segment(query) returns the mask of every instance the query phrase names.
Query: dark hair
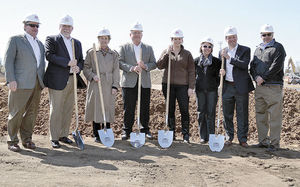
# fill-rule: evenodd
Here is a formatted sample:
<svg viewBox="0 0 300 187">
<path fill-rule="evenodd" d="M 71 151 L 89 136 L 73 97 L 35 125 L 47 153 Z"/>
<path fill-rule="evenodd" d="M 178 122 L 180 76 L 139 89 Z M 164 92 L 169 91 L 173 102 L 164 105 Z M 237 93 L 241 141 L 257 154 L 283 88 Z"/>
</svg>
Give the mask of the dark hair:
<svg viewBox="0 0 300 187">
<path fill-rule="evenodd" d="M 105 35 L 108 37 L 109 41 L 111 40 L 111 36 L 109 35 Z M 98 41 L 99 39 L 99 38 L 102 36 L 98 36 Z"/>
</svg>

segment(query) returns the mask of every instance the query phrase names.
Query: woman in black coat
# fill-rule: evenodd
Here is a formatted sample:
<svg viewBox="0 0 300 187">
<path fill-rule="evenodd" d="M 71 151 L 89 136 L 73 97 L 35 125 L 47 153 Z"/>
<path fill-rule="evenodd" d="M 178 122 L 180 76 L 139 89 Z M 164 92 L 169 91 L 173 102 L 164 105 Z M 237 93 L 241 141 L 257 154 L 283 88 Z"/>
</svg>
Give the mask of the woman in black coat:
<svg viewBox="0 0 300 187">
<path fill-rule="evenodd" d="M 215 120 L 216 108 L 218 93 L 219 80 L 220 80 L 219 76 L 219 72 L 221 67 L 221 62 L 217 57 L 212 56 L 213 46 L 213 40 L 208 37 L 202 40 L 200 48 L 200 56 L 194 60 L 195 64 L 196 72 L 196 87 L 197 105 L 198 121 L 200 132 L 200 139 L 201 137 L 200 143 L 207 143 L 209 139 L 209 134 L 215 134 Z"/>
</svg>

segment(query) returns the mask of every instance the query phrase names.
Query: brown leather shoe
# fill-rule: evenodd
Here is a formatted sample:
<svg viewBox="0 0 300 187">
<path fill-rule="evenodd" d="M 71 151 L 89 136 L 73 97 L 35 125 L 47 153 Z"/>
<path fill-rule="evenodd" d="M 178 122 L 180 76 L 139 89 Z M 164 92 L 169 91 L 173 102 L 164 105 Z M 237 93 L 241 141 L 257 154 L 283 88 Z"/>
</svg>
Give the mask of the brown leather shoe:
<svg viewBox="0 0 300 187">
<path fill-rule="evenodd" d="M 11 151 L 15 152 L 19 152 L 21 150 L 18 144 L 13 144 L 15 145 L 8 145 L 8 149 Z"/>
<path fill-rule="evenodd" d="M 245 148 L 249 147 L 248 146 L 247 142 L 240 142 L 240 145 Z"/>
<path fill-rule="evenodd" d="M 35 149 L 36 148 L 35 144 L 31 141 L 27 141 L 29 142 L 22 143 L 23 147 L 29 149 Z"/>
<path fill-rule="evenodd" d="M 227 146 L 231 146 L 232 145 L 232 141 L 229 140 L 224 143 L 226 147 Z"/>
</svg>

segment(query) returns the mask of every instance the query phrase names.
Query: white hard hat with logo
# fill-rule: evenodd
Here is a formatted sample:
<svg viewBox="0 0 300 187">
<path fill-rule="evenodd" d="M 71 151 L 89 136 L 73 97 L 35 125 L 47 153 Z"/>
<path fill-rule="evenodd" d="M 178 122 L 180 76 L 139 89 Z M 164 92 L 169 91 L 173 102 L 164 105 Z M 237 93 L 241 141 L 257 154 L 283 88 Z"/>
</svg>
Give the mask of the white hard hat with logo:
<svg viewBox="0 0 300 187">
<path fill-rule="evenodd" d="M 110 31 L 108 29 L 104 28 L 103 29 L 99 31 L 98 36 L 110 36 Z"/>
<path fill-rule="evenodd" d="M 237 29 L 235 27 L 231 26 L 230 26 L 226 28 L 225 27 L 224 33 L 225 38 L 226 36 L 237 35 Z"/>
<path fill-rule="evenodd" d="M 73 18 L 71 16 L 67 15 L 63 17 L 62 17 L 60 21 L 60 25 L 66 25 L 73 26 Z"/>
<path fill-rule="evenodd" d="M 171 38 L 183 38 L 184 36 L 182 30 L 181 30 L 177 28 L 173 30 L 170 35 Z"/>
<path fill-rule="evenodd" d="M 213 38 L 207 37 L 206 37 L 201 40 L 201 44 L 204 43 L 211 43 L 209 44 L 214 45 L 214 43 L 212 39 Z"/>
<path fill-rule="evenodd" d="M 40 24 L 38 16 L 35 14 L 30 14 L 32 15 L 28 15 L 24 20 L 23 23 L 30 22 L 35 22 Z"/>
<path fill-rule="evenodd" d="M 261 26 L 260 33 L 273 33 L 274 31 L 273 27 L 272 26 L 268 24 L 265 24 Z"/>
<path fill-rule="evenodd" d="M 131 26 L 130 31 L 143 31 L 143 29 L 142 25 L 138 22 L 135 23 Z"/>
</svg>

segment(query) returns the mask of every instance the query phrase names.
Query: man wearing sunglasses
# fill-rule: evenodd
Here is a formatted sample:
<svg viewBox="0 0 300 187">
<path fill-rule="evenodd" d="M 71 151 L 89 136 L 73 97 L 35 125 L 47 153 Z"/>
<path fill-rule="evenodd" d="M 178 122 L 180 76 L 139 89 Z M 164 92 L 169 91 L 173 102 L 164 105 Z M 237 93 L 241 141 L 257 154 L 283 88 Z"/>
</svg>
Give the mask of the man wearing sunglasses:
<svg viewBox="0 0 300 187">
<path fill-rule="evenodd" d="M 274 36 L 274 31 L 272 25 L 266 24 L 261 27 L 260 34 L 262 39 L 262 43 L 258 45 L 255 51 L 253 60 L 251 62 L 250 67 L 250 71 L 252 76 L 256 83 L 255 97 L 256 119 L 257 128 L 258 134 L 258 139 L 259 143 L 254 147 L 263 148 L 268 148 L 268 151 L 276 151 L 279 147 L 281 127 L 282 125 L 282 98 L 283 74 L 284 62 L 286 55 L 284 48 L 281 44 L 275 41 Z M 270 132 L 269 137 L 268 134 L 269 130 Z"/>
<path fill-rule="evenodd" d="M 35 149 L 36 147 L 32 140 L 32 135 L 37 115 L 41 92 L 42 88 L 44 88 L 43 79 L 45 66 L 44 45 L 37 38 L 38 30 L 40 22 L 38 16 L 34 14 L 27 16 L 23 22 L 25 34 L 14 36 L 9 39 L 8 46 L 5 54 L 4 61 L 6 71 L 5 75 L 7 84 L 9 89 L 8 98 L 8 108 L 9 112 L 7 128 L 8 132 L 8 137 L 7 141 L 9 150 L 16 152 L 20 151 L 19 140 L 17 135 L 19 130 L 21 140 L 24 148 L 31 149 Z"/>
<path fill-rule="evenodd" d="M 47 37 L 45 42 L 46 54 L 46 58 L 49 62 L 44 79 L 45 86 L 49 88 L 50 112 L 49 122 L 50 124 L 50 134 L 51 144 L 53 148 L 61 148 L 59 141 L 68 144 L 72 144 L 72 140 L 68 138 L 74 103 L 74 72 L 78 75 L 83 68 L 83 58 L 81 42 L 71 37 L 71 34 L 73 30 L 73 19 L 68 14 L 60 20 L 59 27 L 60 34 Z M 74 40 L 75 54 L 74 53 L 75 59 L 73 59 L 72 40 Z M 76 75 L 77 79 L 80 76 Z"/>
<path fill-rule="evenodd" d="M 254 88 L 251 78 L 248 72 L 248 65 L 250 61 L 250 48 L 237 43 L 237 32 L 236 28 L 231 26 L 225 29 L 225 39 L 228 45 L 229 46 L 221 51 L 222 58 L 225 58 L 224 69 L 219 70 L 222 76 L 225 75 L 222 98 L 223 100 L 223 111 L 225 122 L 224 126 L 227 134 L 230 138 L 224 144 L 228 146 L 231 145 L 234 137 L 234 127 L 233 123 L 234 109 L 236 109 L 237 127 L 237 135 L 239 143 L 242 147 L 248 147 L 247 140 L 249 122 L 248 121 L 248 112 L 249 94 Z"/>
</svg>

